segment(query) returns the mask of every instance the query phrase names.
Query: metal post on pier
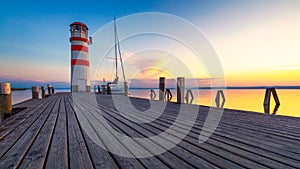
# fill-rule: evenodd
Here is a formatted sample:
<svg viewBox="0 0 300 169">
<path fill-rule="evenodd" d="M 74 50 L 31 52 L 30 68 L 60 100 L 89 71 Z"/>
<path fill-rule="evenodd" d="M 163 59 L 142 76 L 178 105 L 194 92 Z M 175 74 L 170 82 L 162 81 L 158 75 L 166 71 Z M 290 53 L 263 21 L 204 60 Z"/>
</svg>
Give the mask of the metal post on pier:
<svg viewBox="0 0 300 169">
<path fill-rule="evenodd" d="M 275 88 L 273 87 L 269 88 L 266 88 L 266 91 L 264 101 L 264 105 L 268 105 L 270 104 L 271 92 L 275 101 L 276 105 L 280 105 L 280 102 Z"/>
<path fill-rule="evenodd" d="M 183 77 L 177 77 L 177 103 L 184 103 L 184 99 L 185 83 L 185 78 Z"/>
<path fill-rule="evenodd" d="M 277 114 L 276 113 L 280 105 L 279 97 L 278 96 L 275 88 L 273 87 L 269 88 L 266 88 L 265 96 L 264 101 L 264 112 L 268 114 L 270 114 L 270 102 L 271 94 L 272 94 L 276 104 L 274 110 L 273 109 L 273 114 Z"/>
<path fill-rule="evenodd" d="M 11 87 L 10 83 L 0 83 L 0 115 L 1 119 L 5 119 L 4 118 L 11 115 L 12 113 L 12 100 L 11 91 Z"/>
<path fill-rule="evenodd" d="M 165 97 L 165 101 L 170 102 L 172 99 L 172 94 L 170 90 L 171 89 L 166 89 L 164 97 Z"/>
<path fill-rule="evenodd" d="M 275 87 L 271 88 L 271 91 L 276 104 L 276 105 L 280 105 L 279 97 L 278 96 L 275 88 L 273 88 Z"/>
<path fill-rule="evenodd" d="M 32 99 L 38 99 L 39 97 L 39 92 L 40 88 L 37 86 L 32 86 L 31 91 L 32 89 Z"/>
<path fill-rule="evenodd" d="M 46 96 L 46 87 L 45 86 L 41 86 L 42 94 L 42 98 L 45 98 Z"/>
<path fill-rule="evenodd" d="M 164 100 L 165 88 L 165 77 L 160 77 L 159 80 L 159 100 L 163 101 Z"/>
<path fill-rule="evenodd" d="M 191 89 L 188 89 L 186 93 L 185 99 L 187 104 L 192 104 L 194 97 L 192 92 Z M 188 98 L 191 97 L 191 100 Z"/>
<path fill-rule="evenodd" d="M 47 85 L 48 91 L 48 95 L 51 95 L 51 86 L 52 88 L 51 84 L 49 84 Z"/>
<path fill-rule="evenodd" d="M 218 90 L 217 93 L 215 100 L 216 104 L 216 107 L 221 108 L 223 108 L 226 100 L 225 97 L 224 92 L 223 94 L 223 90 Z M 220 99 L 222 96 L 222 101 L 223 99 L 221 106 L 220 103 Z"/>
<path fill-rule="evenodd" d="M 154 90 L 150 90 L 150 99 L 153 100 L 156 98 L 156 94 L 155 94 Z"/>
</svg>

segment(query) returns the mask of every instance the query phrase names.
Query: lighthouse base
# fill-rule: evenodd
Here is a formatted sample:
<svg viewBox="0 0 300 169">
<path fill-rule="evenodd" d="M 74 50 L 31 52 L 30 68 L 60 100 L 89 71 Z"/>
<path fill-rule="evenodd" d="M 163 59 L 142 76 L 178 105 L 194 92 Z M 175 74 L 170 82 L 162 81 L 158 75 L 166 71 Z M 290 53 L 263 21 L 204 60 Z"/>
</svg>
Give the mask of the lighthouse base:
<svg viewBox="0 0 300 169">
<path fill-rule="evenodd" d="M 71 85 L 71 90 L 72 94 L 74 92 L 91 92 L 91 86 L 87 86 L 86 85 L 85 90 L 81 90 L 83 89 L 78 87 L 80 86 L 76 85 Z"/>
</svg>

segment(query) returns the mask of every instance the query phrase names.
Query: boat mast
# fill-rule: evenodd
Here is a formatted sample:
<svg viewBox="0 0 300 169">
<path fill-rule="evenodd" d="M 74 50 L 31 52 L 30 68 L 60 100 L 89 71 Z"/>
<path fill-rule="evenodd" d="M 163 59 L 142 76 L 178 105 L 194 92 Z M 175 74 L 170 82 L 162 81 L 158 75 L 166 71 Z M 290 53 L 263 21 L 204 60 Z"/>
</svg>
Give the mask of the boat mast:
<svg viewBox="0 0 300 169">
<path fill-rule="evenodd" d="M 116 19 L 114 16 L 114 33 L 115 47 L 115 61 L 116 75 L 115 79 L 119 78 L 118 77 L 118 72 L 117 68 L 118 64 L 117 63 L 117 36 L 116 23 Z"/>
<path fill-rule="evenodd" d="M 124 82 L 126 82 L 125 73 L 123 64 L 122 59 L 120 48 L 120 45 L 119 40 L 117 35 L 116 20 L 114 17 L 115 34 L 115 36 L 116 44 L 114 45 L 117 45 L 119 55 L 121 64 L 122 71 L 123 77 Z M 115 52 L 117 50 L 115 47 Z M 117 60 L 117 55 L 116 57 L 116 62 Z"/>
</svg>

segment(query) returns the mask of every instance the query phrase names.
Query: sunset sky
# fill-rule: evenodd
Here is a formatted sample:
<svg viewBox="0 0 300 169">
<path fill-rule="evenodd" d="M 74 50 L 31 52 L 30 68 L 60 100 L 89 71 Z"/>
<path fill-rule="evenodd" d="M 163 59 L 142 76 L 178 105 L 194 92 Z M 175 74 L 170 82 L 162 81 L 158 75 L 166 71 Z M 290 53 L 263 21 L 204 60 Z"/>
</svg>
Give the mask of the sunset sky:
<svg viewBox="0 0 300 169">
<path fill-rule="evenodd" d="M 96 35 L 96 31 L 112 21 L 114 15 L 119 18 L 135 13 L 146 12 L 161 12 L 178 16 L 197 26 L 210 42 L 214 48 L 222 64 L 227 85 L 232 86 L 286 85 L 300 85 L 300 0 L 275 0 L 271 1 L 259 0 L 244 1 L 236 0 L 226 0 L 204 1 L 200 0 L 188 1 L 159 0 L 143 1 L 55 1 L 20 1 L 0 1 L 0 78 L 22 80 L 66 82 L 70 82 L 70 61 L 69 24 L 75 21 L 84 22 L 89 28 L 89 35 Z M 138 37 L 121 44 L 128 79 L 134 78 L 157 79 L 158 76 L 169 73 L 162 73 L 164 69 L 168 69 L 172 77 L 189 75 L 181 74 L 178 68 L 182 64 L 192 68 L 192 78 L 215 78 L 207 76 L 202 64 L 194 62 L 188 51 L 184 51 L 184 48 L 177 48 L 175 43 L 169 43 L 170 39 L 166 39 L 154 37 Z M 109 79 L 112 75 L 95 75 L 96 72 L 104 69 L 97 67 L 100 59 L 91 56 L 91 77 L 97 80 Z M 154 50 L 146 51 L 135 49 L 142 41 L 149 46 L 153 46 Z M 176 48 L 172 54 L 162 50 L 156 50 L 158 44 L 167 48 Z M 174 57 L 182 57 L 183 54 L 187 62 L 174 61 Z M 92 46 L 89 50 L 95 50 L 98 46 Z M 147 61 L 147 70 L 143 63 Z M 117 27 L 121 32 L 124 27 Z M 105 62 L 109 63 L 108 58 Z"/>
</svg>

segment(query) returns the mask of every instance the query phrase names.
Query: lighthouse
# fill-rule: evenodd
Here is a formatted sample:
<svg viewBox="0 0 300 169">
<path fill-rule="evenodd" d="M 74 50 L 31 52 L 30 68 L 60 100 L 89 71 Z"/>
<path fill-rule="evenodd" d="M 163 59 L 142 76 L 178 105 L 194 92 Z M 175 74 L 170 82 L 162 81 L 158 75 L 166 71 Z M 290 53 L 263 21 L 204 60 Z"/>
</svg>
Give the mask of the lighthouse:
<svg viewBox="0 0 300 169">
<path fill-rule="evenodd" d="M 90 78 L 90 67 L 88 51 L 88 46 L 90 42 L 89 40 L 88 33 L 88 27 L 84 24 L 80 22 L 75 22 L 71 24 L 70 25 L 70 29 L 71 35 L 70 39 L 71 47 L 71 92 L 89 92 L 91 91 Z"/>
</svg>

